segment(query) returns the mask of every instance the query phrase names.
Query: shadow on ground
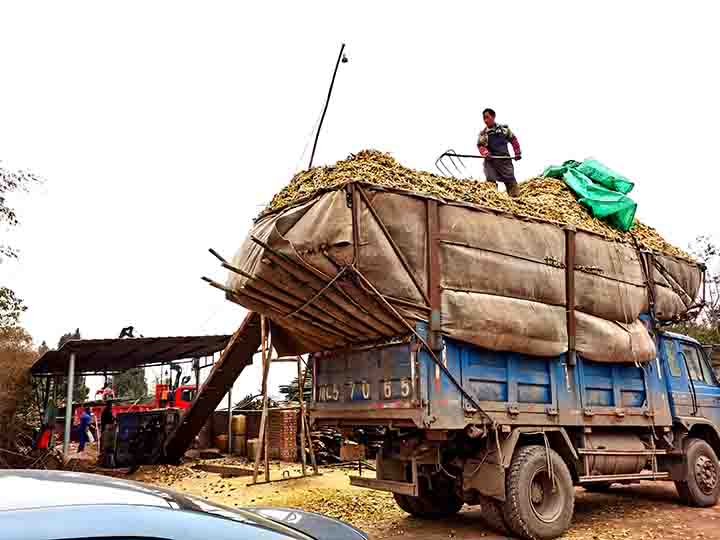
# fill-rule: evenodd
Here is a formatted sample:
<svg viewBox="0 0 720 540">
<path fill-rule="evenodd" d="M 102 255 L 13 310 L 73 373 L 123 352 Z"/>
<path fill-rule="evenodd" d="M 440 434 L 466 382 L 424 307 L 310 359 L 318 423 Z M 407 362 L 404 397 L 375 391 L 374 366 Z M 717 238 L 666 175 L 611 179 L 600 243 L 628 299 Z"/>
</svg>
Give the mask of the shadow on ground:
<svg viewBox="0 0 720 540">
<path fill-rule="evenodd" d="M 617 487 L 606 493 L 590 493 L 578 487 L 576 491 L 575 515 L 572 527 L 562 538 L 577 540 L 631 540 L 688 539 L 720 540 L 720 506 L 709 508 L 690 508 L 680 504 L 673 483 L 657 483 Z M 479 511 L 467 506 L 462 512 L 453 518 L 443 520 L 427 521 L 404 517 L 382 525 L 371 531 L 372 538 L 380 540 L 435 540 L 453 538 L 460 540 L 507 538 L 488 528 L 482 520 Z"/>
</svg>

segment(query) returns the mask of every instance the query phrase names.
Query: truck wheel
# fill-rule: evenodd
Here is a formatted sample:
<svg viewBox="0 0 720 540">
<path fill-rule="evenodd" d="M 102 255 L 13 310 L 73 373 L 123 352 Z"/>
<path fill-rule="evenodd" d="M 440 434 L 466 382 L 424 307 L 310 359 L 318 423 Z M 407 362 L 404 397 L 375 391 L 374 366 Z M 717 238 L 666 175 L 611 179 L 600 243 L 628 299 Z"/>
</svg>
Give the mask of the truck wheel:
<svg viewBox="0 0 720 540">
<path fill-rule="evenodd" d="M 436 519 L 449 517 L 458 513 L 463 506 L 463 502 L 458 496 L 438 497 L 433 496 L 430 494 L 424 494 L 418 497 L 393 493 L 396 502 L 401 509 L 407 513 L 415 517 L 425 519 Z"/>
<path fill-rule="evenodd" d="M 489 497 L 481 496 L 479 502 L 481 509 L 481 517 L 493 530 L 504 535 L 508 535 L 510 531 L 504 520 L 502 507 L 500 502 Z"/>
<path fill-rule="evenodd" d="M 505 521 L 512 531 L 519 536 L 534 540 L 546 540 L 558 537 L 566 531 L 572 519 L 574 506 L 574 490 L 571 475 L 563 460 L 554 450 L 541 446 L 527 446 L 519 449 L 513 457 L 506 479 L 506 500 L 503 508 Z M 552 478 L 548 467 L 548 459 L 552 468 Z"/>
<path fill-rule="evenodd" d="M 707 507 L 715 505 L 720 497 L 720 465 L 713 449 L 708 443 L 701 439 L 692 439 L 685 445 L 685 451 L 687 462 L 687 480 L 675 482 L 676 487 L 682 501 L 690 506 Z"/>
</svg>

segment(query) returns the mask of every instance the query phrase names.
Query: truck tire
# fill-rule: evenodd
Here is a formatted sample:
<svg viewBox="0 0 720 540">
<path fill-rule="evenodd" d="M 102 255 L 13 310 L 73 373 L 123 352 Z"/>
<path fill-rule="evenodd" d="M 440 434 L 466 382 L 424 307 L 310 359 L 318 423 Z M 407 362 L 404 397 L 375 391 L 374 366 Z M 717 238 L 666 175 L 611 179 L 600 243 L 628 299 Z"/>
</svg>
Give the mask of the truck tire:
<svg viewBox="0 0 720 540">
<path fill-rule="evenodd" d="M 506 500 L 503 507 L 503 515 L 508 526 L 516 535 L 533 540 L 548 540 L 562 535 L 570 525 L 573 516 L 574 504 L 574 489 L 570 472 L 562 459 L 555 451 L 544 446 L 533 445 L 520 448 L 513 457 L 506 479 Z M 548 460 L 550 461 L 555 488 L 548 467 Z"/>
<path fill-rule="evenodd" d="M 449 517 L 458 513 L 463 506 L 463 502 L 458 496 L 438 497 L 433 496 L 430 494 L 424 494 L 418 497 L 393 493 L 396 502 L 401 509 L 412 516 L 423 519 L 436 519 Z"/>
<path fill-rule="evenodd" d="M 493 530 L 501 534 L 506 535 L 510 534 L 510 530 L 504 520 L 502 507 L 500 501 L 484 496 L 480 496 L 479 503 L 481 507 L 481 517 Z"/>
<path fill-rule="evenodd" d="M 687 505 L 701 507 L 708 507 L 716 504 L 720 495 L 720 465 L 713 449 L 707 442 L 701 439 L 690 439 L 685 446 L 685 452 L 687 463 L 687 479 L 683 481 L 676 481 L 675 484 L 681 500 Z"/>
</svg>

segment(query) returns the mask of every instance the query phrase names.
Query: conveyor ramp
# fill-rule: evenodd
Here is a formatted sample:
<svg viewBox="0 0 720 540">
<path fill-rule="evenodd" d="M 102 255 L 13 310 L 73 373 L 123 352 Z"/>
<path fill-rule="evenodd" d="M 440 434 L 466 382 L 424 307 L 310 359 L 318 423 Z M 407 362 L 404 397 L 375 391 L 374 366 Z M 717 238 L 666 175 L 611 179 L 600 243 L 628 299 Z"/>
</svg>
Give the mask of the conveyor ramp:
<svg viewBox="0 0 720 540">
<path fill-rule="evenodd" d="M 183 415 L 178 426 L 168 437 L 165 447 L 165 458 L 169 463 L 179 462 L 207 420 L 230 389 L 244 368 L 252 363 L 253 356 L 257 351 L 261 343 L 261 328 L 260 315 L 250 311 L 230 340 L 200 390 L 197 397 Z"/>
</svg>

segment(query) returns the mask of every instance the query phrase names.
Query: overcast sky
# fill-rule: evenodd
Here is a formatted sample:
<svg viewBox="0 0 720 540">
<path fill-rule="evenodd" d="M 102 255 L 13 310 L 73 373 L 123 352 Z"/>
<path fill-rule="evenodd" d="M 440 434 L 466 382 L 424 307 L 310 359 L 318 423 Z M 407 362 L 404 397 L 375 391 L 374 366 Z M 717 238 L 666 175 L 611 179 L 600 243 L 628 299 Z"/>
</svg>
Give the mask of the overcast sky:
<svg viewBox="0 0 720 540">
<path fill-rule="evenodd" d="M 701 233 L 719 235 L 716 129 L 720 122 L 718 9 L 713 2 L 514 2 L 96 2 L 3 2 L 0 6 L 0 158 L 7 167 L 30 168 L 47 180 L 29 195 L 11 198 L 21 213 L 22 227 L 2 232 L 21 253 L 20 261 L 0 265 L 0 282 L 15 289 L 30 307 L 22 322 L 38 342 L 56 343 L 61 334 L 79 327 L 86 338 L 114 337 L 130 323 L 146 336 L 232 333 L 245 313 L 199 279 L 204 274 L 224 282 L 225 276 L 206 248 L 214 247 L 228 258 L 238 248 L 259 210 L 307 161 L 313 128 L 319 116 L 340 43 L 345 41 L 350 62 L 341 66 L 315 162 L 328 164 L 366 147 L 387 151 L 409 166 L 430 169 L 442 150 L 473 151 L 483 107 L 492 106 L 518 136 L 525 158 L 516 166 L 520 179 L 537 173 L 549 164 L 592 156 L 636 181 L 638 216 L 681 247 Z M 257 368 L 243 375 L 239 385 L 244 392 L 260 387 Z M 287 367 L 277 367 L 270 386 L 289 376 Z"/>
</svg>

